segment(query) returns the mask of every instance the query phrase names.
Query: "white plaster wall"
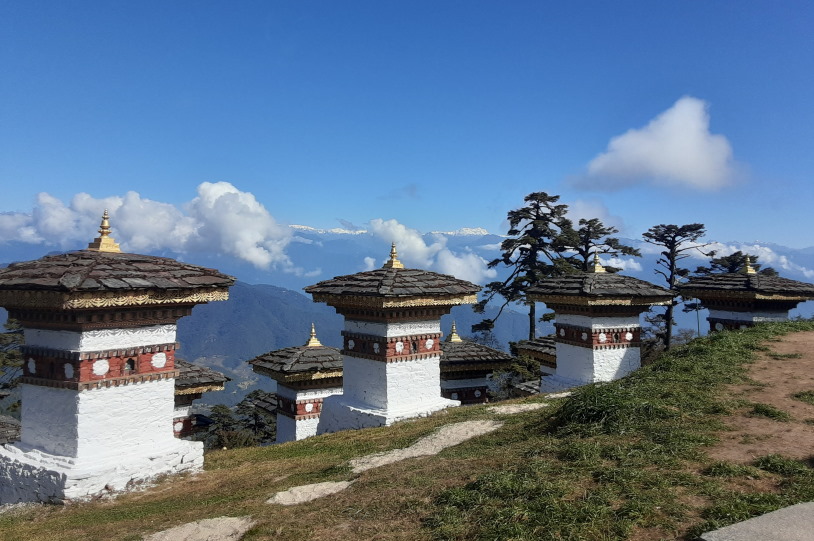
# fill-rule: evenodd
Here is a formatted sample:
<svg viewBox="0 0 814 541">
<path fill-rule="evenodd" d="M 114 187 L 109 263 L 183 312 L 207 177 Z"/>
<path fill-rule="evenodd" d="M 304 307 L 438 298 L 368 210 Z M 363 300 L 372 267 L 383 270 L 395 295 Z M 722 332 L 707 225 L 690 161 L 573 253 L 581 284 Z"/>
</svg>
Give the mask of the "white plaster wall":
<svg viewBox="0 0 814 541">
<path fill-rule="evenodd" d="M 295 390 L 282 384 L 278 384 L 277 393 L 278 396 L 294 400 L 303 400 L 324 398 L 335 394 L 342 393 L 342 387 L 334 387 L 319 389 Z"/>
<path fill-rule="evenodd" d="M 427 334 L 440 333 L 440 320 L 422 320 L 401 322 L 382 323 L 345 319 L 345 330 L 351 332 L 386 337 L 395 337 L 419 334 Z"/>
<path fill-rule="evenodd" d="M 276 417 L 277 426 L 276 427 L 276 443 L 283 443 L 291 441 L 296 441 L 296 421 L 290 417 L 278 413 Z"/>
<path fill-rule="evenodd" d="M 387 394 L 386 409 L 394 411 L 409 410 L 424 402 L 430 403 L 436 400 L 440 395 L 440 369 L 439 365 L 440 355 L 427 358 L 403 362 L 386 363 Z"/>
<path fill-rule="evenodd" d="M 383 409 L 387 407 L 387 373 L 386 369 L 387 363 L 343 355 L 343 394 L 351 400 L 357 402 Z M 438 389 L 440 394 L 440 383 Z"/>
<path fill-rule="evenodd" d="M 717 310 L 710 309 L 708 318 L 717 319 L 724 319 L 749 322 L 765 322 L 786 321 L 788 318 L 788 310 L 768 311 L 762 311 L 744 312 Z"/>
<path fill-rule="evenodd" d="M 141 453 L 145 449 L 160 447 L 173 440 L 172 423 L 174 415 L 174 379 L 161 380 L 78 392 L 69 390 L 29 385 L 24 385 L 22 391 L 22 430 L 21 439 L 24 444 L 52 454 L 73 457 L 86 461 L 104 461 L 112 458 Z"/>
<path fill-rule="evenodd" d="M 594 317 L 570 314 L 557 314 L 555 320 L 557 323 L 594 329 L 611 328 L 626 328 L 639 326 L 639 316 L 609 317 Z"/>
<path fill-rule="evenodd" d="M 588 383 L 604 381 L 611 381 L 623 377 L 639 368 L 641 364 L 640 352 L 639 348 L 620 348 L 592 349 L 575 346 L 569 344 L 557 343 L 557 364 L 556 377 Z"/>
<path fill-rule="evenodd" d="M 81 332 L 61 331 L 28 328 L 24 329 L 25 342 L 27 345 L 57 349 L 83 352 L 146 346 L 160 344 L 172 343 L 176 341 L 176 325 L 171 324 L 131 328 L 90 330 Z"/>
</svg>

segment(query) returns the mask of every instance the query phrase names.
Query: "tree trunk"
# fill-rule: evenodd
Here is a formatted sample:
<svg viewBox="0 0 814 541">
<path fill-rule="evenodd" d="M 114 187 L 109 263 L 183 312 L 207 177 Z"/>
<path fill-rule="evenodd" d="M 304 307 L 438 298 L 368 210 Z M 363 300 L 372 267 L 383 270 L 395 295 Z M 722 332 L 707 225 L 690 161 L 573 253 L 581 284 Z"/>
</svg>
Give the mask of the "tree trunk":
<svg viewBox="0 0 814 541">
<path fill-rule="evenodd" d="M 529 305 L 529 340 L 532 340 L 536 338 L 536 303 L 532 302 Z"/>
<path fill-rule="evenodd" d="M 664 337 L 665 350 L 669 350 L 671 346 L 672 337 L 673 321 L 673 316 L 674 306 L 672 302 L 666 307 L 665 318 L 666 318 L 665 325 L 665 339 Z"/>
</svg>

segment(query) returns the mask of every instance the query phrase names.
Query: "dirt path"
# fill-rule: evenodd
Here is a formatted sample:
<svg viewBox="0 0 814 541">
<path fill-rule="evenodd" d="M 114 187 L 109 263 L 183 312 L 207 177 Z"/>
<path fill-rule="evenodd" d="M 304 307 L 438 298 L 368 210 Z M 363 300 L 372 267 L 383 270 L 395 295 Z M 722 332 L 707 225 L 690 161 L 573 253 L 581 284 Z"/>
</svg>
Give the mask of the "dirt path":
<svg viewBox="0 0 814 541">
<path fill-rule="evenodd" d="M 730 386 L 729 391 L 732 398 L 770 405 L 789 414 L 792 420 L 781 422 L 765 417 L 750 415 L 750 407 L 743 408 L 725 420 L 731 431 L 719 433 L 720 441 L 707 450 L 711 458 L 746 464 L 759 456 L 775 453 L 796 458 L 805 459 L 814 456 L 814 406 L 791 397 L 796 393 L 814 390 L 814 332 L 797 332 L 781 337 L 780 341 L 766 343 L 771 351 L 759 353 L 758 358 L 748 369 L 749 376 L 758 384 Z"/>
</svg>

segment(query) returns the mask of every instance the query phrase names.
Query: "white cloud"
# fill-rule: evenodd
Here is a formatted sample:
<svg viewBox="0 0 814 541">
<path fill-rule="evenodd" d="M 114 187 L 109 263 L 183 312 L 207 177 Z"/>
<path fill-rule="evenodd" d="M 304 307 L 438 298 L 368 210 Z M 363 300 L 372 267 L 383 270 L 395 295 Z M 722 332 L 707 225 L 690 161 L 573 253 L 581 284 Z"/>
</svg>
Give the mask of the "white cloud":
<svg viewBox="0 0 814 541">
<path fill-rule="evenodd" d="M 408 267 L 420 268 L 453 275 L 458 278 L 476 283 L 482 283 L 497 276 L 497 271 L 487 268 L 487 261 L 472 252 L 456 253 L 446 247 L 447 239 L 443 234 L 432 234 L 432 241 L 429 245 L 417 230 L 406 227 L 395 220 L 373 219 L 370 223 L 370 231 L 377 237 L 389 242 L 395 242 L 397 247 L 399 259 Z M 366 264 L 370 259 L 373 264 L 372 258 L 366 258 Z"/>
<path fill-rule="evenodd" d="M 371 257 L 365 257 L 364 260 L 364 264 L 363 271 L 368 271 L 373 270 L 377 267 L 376 263 L 376 259 Z"/>
<path fill-rule="evenodd" d="M 85 193 L 76 194 L 68 205 L 47 193 L 39 193 L 35 207 L 30 215 L 20 213 L 0 214 L 0 242 L 17 241 L 37 244 L 56 245 L 66 249 L 84 247 L 95 237 L 102 212 L 106 209 L 110 211 L 113 236 L 124 250 L 137 252 L 169 250 L 179 253 L 195 251 L 207 251 L 231 255 L 249 262 L 260 268 L 279 268 L 287 272 L 303 274 L 303 270 L 293 266 L 284 250 L 292 239 L 292 233 L 289 227 L 278 224 L 265 208 L 251 193 L 243 192 L 226 182 L 200 184 L 197 189 L 198 195 L 186 205 L 186 212 L 170 204 L 142 198 L 137 192 L 129 191 L 122 197 L 116 196 L 99 199 Z"/>
<path fill-rule="evenodd" d="M 622 271 L 628 271 L 639 272 L 643 270 L 642 266 L 635 258 L 629 258 L 625 259 L 616 257 L 604 258 L 600 256 L 600 264 L 603 266 L 608 266 L 618 268 Z"/>
<path fill-rule="evenodd" d="M 757 244 L 727 244 L 712 242 L 707 248 L 715 251 L 715 257 L 721 257 L 730 255 L 738 251 L 754 256 L 758 256 L 758 263 L 764 267 L 770 266 L 775 268 L 782 275 L 781 271 L 785 271 L 803 275 L 806 279 L 810 279 L 814 278 L 814 270 L 804 267 L 789 260 L 787 256 L 778 253 L 768 247 Z"/>
<path fill-rule="evenodd" d="M 575 227 L 578 227 L 579 219 L 584 219 L 589 220 L 597 217 L 606 227 L 615 227 L 619 230 L 624 230 L 624 222 L 622 218 L 611 214 L 606 205 L 600 199 L 578 199 L 568 204 L 568 208 L 567 217 L 573 222 Z"/>
<path fill-rule="evenodd" d="M 589 162 L 586 174 L 574 181 L 580 187 L 603 189 L 614 189 L 642 182 L 680 186 L 706 190 L 718 189 L 730 183 L 734 175 L 733 152 L 730 144 L 724 135 L 712 134 L 709 129 L 708 103 L 697 98 L 685 96 L 642 128 L 630 130 L 610 140 L 607 150 Z"/>
</svg>

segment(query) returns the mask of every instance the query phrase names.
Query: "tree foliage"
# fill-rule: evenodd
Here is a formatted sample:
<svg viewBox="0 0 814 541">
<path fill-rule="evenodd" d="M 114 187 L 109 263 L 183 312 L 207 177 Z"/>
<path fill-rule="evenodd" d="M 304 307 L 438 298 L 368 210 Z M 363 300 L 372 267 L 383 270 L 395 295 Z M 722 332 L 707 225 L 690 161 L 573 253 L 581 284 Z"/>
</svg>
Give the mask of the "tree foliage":
<svg viewBox="0 0 814 541">
<path fill-rule="evenodd" d="M 577 253 L 576 258 L 579 269 L 586 272 L 590 270 L 593 263 L 594 254 L 616 257 L 623 255 L 641 257 L 640 251 L 630 246 L 622 244 L 618 238 L 613 237 L 618 231 L 614 226 L 606 226 L 597 218 L 591 219 L 580 219 L 578 223 L 578 229 L 571 228 L 566 234 L 568 247 Z M 606 266 L 605 269 L 610 272 L 616 272 L 622 269 Z"/>
<path fill-rule="evenodd" d="M 759 256 L 752 255 L 737 250 L 733 254 L 710 259 L 709 266 L 699 266 L 693 273 L 697 275 L 706 275 L 718 273 L 735 273 L 742 272 L 746 265 L 746 257 L 749 257 L 750 266 L 761 275 L 768 276 L 778 276 L 777 271 L 771 267 L 763 267 L 758 262 Z"/>
<path fill-rule="evenodd" d="M 209 416 L 212 422 L 203 436 L 203 440 L 207 449 L 249 447 L 273 442 L 276 435 L 276 416 L 259 405 L 268 394 L 260 390 L 255 390 L 248 394 L 234 409 L 222 404 L 215 405 L 211 408 Z"/>
<path fill-rule="evenodd" d="M 667 305 L 664 313 L 647 316 L 645 320 L 653 325 L 656 338 L 667 349 L 671 348 L 672 330 L 675 323 L 673 316 L 675 307 L 678 303 L 674 298 L 678 296 L 677 287 L 681 280 L 690 274 L 689 269 L 680 266 L 679 263 L 690 256 L 692 249 L 709 256 L 712 252 L 705 253 L 702 249 L 708 244 L 699 244 L 697 240 L 706 234 L 705 225 L 698 223 L 693 223 L 680 226 L 671 224 L 661 224 L 650 228 L 643 235 L 644 240 L 649 243 L 662 248 L 655 272 L 663 277 L 669 289 L 675 293 L 672 303 Z"/>
<path fill-rule="evenodd" d="M 567 205 L 557 203 L 560 196 L 552 196 L 544 192 L 534 192 L 524 198 L 525 206 L 507 213 L 509 225 L 508 236 L 501 244 L 501 256 L 487 263 L 490 269 L 502 264 L 511 270 L 506 280 L 487 283 L 481 301 L 474 305 L 474 311 L 483 313 L 487 304 L 499 296 L 504 298 L 495 319 L 486 319 L 472 326 L 472 333 L 492 330 L 495 321 L 510 303 L 526 304 L 529 308 L 529 339 L 534 339 L 536 331 L 536 312 L 534 303 L 527 300 L 526 293 L 528 287 L 544 277 L 563 273 L 573 268 L 566 254 L 568 247 L 567 233 L 571 228 L 571 223 L 566 217 Z"/>
</svg>

